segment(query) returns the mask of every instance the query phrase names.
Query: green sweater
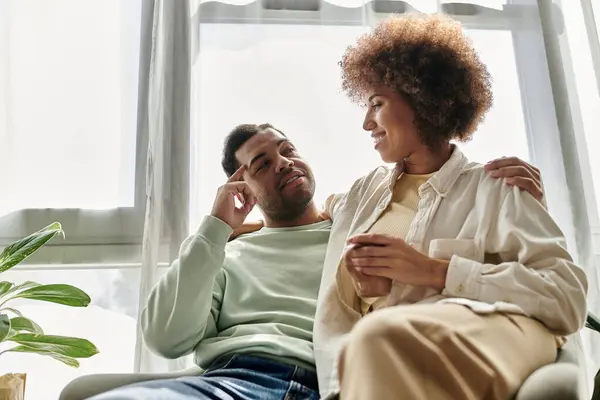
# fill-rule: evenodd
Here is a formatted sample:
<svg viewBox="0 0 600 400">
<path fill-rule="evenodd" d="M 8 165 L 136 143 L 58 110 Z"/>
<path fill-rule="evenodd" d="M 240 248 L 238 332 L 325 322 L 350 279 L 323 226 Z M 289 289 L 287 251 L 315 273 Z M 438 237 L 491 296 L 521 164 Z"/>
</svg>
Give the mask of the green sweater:
<svg viewBox="0 0 600 400">
<path fill-rule="evenodd" d="M 195 235 L 188 238 L 181 246 L 179 257 L 153 289 L 141 317 L 143 336 L 148 347 L 163 357 L 177 358 L 195 351 L 195 362 L 202 367 L 206 367 L 217 358 L 225 354 L 250 353 L 314 369 L 312 334 L 317 298 L 326 248 L 332 223 L 328 221 L 292 228 L 265 228 L 226 243 L 233 229 L 217 218 L 206 216 Z"/>
</svg>

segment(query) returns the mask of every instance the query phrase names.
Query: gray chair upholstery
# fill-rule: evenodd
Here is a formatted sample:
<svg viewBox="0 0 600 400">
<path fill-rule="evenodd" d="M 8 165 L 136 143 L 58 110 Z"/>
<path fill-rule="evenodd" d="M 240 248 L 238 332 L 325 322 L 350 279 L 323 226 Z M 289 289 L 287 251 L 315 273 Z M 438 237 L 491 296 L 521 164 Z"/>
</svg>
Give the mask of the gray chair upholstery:
<svg viewBox="0 0 600 400">
<path fill-rule="evenodd" d="M 586 400 L 583 388 L 585 384 L 583 377 L 583 369 L 580 365 L 579 360 L 578 338 L 574 340 L 569 340 L 559 353 L 556 363 L 545 366 L 534 372 L 523 384 L 513 400 Z M 200 375 L 203 371 L 198 367 L 193 367 L 181 371 L 156 374 L 146 373 L 110 374 L 98 374 L 79 377 L 67 385 L 60 395 L 59 400 L 83 400 L 100 393 L 129 384 L 150 380 L 174 378 L 185 376 Z"/>
<path fill-rule="evenodd" d="M 580 363 L 580 357 L 577 340 L 573 339 L 568 341 L 560 351 L 556 362 L 552 364 L 540 368 L 530 375 L 522 385 L 514 400 L 587 400 L 584 388 L 585 386 L 584 371 Z"/>
</svg>

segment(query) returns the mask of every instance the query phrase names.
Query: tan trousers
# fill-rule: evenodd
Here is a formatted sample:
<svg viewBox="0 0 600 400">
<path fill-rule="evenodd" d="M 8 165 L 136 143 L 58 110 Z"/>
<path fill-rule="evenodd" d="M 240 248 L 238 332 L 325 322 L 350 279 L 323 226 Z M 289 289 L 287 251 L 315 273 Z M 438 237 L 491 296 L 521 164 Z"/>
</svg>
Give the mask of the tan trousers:
<svg viewBox="0 0 600 400">
<path fill-rule="evenodd" d="M 556 340 L 541 323 L 527 317 L 513 314 L 476 314 L 468 307 L 452 304 L 396 306 L 379 310 L 364 317 L 353 329 L 342 351 L 339 366 L 339 375 L 341 383 L 341 400 L 506 400 L 517 391 L 524 380 L 537 368 L 555 361 L 557 355 Z"/>
</svg>

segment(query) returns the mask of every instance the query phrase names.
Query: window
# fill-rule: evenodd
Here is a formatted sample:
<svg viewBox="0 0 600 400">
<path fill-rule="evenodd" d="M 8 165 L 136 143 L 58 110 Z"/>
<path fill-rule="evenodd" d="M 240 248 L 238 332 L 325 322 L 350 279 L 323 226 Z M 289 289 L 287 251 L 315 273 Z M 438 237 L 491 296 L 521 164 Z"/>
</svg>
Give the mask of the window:
<svg viewBox="0 0 600 400">
<path fill-rule="evenodd" d="M 292 24 L 283 11 L 280 23 L 260 24 L 247 20 L 243 23 L 213 23 L 207 20 L 198 26 L 198 48 L 193 71 L 194 87 L 192 97 L 194 114 L 192 123 L 195 136 L 191 150 L 193 183 L 191 204 L 190 229 L 195 231 L 203 215 L 210 211 L 216 190 L 227 179 L 219 166 L 224 136 L 239 123 L 271 123 L 285 132 L 314 169 L 317 182 L 315 200 L 321 205 L 330 193 L 347 190 L 356 179 L 381 163 L 377 152 L 373 151 L 369 135 L 362 130 L 363 110 L 349 102 L 341 91 L 338 62 L 347 45 L 355 40 L 366 29 L 361 26 Z M 514 155 L 526 160 L 531 159 L 512 35 L 510 29 L 499 29 L 496 18 L 491 29 L 484 29 L 481 23 L 467 30 L 494 78 L 495 104 L 471 142 L 460 145 L 472 160 L 484 162 L 496 157 Z M 262 218 L 256 208 L 247 219 L 254 220 Z M 222 20 L 227 20 L 226 15 L 220 14 Z"/>
<path fill-rule="evenodd" d="M 132 243 L 141 230 L 140 207 L 135 191 L 143 188 L 143 175 L 136 168 L 136 148 L 137 94 L 141 0 L 123 2 L 118 0 L 58 0 L 50 2 L 42 0 L 8 0 L 0 3 L 0 89 L 0 179 L 10 195 L 3 195 L 0 201 L 0 246 L 57 220 L 63 222 L 68 239 L 59 245 Z M 66 261 L 49 247 L 37 256 L 38 262 Z M 77 258 L 71 250 L 68 257 Z"/>
<path fill-rule="evenodd" d="M 217 188 L 225 181 L 225 175 L 220 168 L 220 153 L 225 135 L 237 124 L 270 122 L 288 135 L 311 165 L 317 178 L 317 200 L 323 202 L 329 192 L 346 190 L 356 177 L 380 163 L 377 153 L 363 151 L 371 146 L 371 138 L 361 132 L 362 117 L 360 109 L 350 104 L 339 90 L 339 75 L 337 63 L 344 47 L 362 31 L 361 27 L 221 24 L 205 24 L 200 27 L 200 49 L 194 72 L 198 105 L 196 119 L 198 135 L 192 148 L 195 183 L 190 229 L 195 229 L 200 218 L 209 211 Z M 341 156 L 359 153 L 364 156 L 359 162 L 349 165 Z"/>
</svg>

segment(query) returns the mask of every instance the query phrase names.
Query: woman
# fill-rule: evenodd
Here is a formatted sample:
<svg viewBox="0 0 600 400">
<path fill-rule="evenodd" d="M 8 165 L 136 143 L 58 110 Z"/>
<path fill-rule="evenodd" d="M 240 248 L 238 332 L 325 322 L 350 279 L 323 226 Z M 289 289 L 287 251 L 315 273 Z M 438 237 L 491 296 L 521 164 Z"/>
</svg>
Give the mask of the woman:
<svg viewBox="0 0 600 400">
<path fill-rule="evenodd" d="M 343 87 L 350 99 L 367 106 L 363 128 L 369 132 L 384 163 L 396 163 L 396 169 L 379 168 L 357 181 L 346 195 L 330 198 L 327 208 L 334 222 L 325 263 L 314 333 L 314 346 L 321 392 L 326 397 L 341 391 L 341 399 L 505 399 L 514 394 L 528 375 L 541 366 L 554 361 L 563 336 L 579 331 L 585 321 L 587 281 L 583 270 L 571 262 L 562 233 L 542 205 L 531 196 L 490 177 L 483 166 L 470 162 L 451 141 L 468 141 L 492 103 L 489 74 L 457 22 L 440 15 L 391 17 L 346 50 L 341 62 Z"/>
</svg>

